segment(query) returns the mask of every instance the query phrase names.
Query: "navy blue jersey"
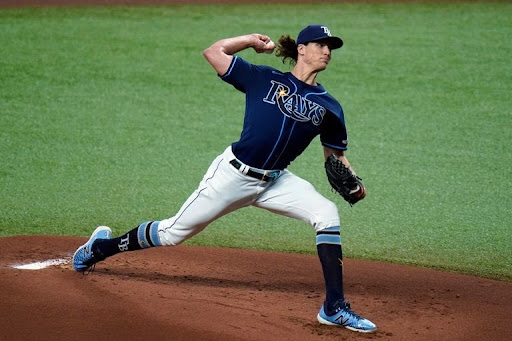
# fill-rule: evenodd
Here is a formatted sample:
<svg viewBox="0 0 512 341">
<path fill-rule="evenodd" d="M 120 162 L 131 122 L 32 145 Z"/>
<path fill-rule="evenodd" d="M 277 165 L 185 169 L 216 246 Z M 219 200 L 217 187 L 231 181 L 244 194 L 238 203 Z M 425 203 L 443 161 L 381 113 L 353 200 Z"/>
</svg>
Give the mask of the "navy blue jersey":
<svg viewBox="0 0 512 341">
<path fill-rule="evenodd" d="M 246 94 L 246 109 L 242 133 L 239 141 L 232 144 L 233 152 L 239 160 L 253 167 L 270 170 L 286 168 L 297 156 L 301 154 L 314 138 L 319 134 L 322 145 L 339 150 L 347 150 L 347 137 L 342 106 L 321 85 L 311 86 L 299 80 L 289 72 L 283 73 L 269 66 L 254 65 L 235 55 L 227 72 L 221 78 Z"/>
</svg>

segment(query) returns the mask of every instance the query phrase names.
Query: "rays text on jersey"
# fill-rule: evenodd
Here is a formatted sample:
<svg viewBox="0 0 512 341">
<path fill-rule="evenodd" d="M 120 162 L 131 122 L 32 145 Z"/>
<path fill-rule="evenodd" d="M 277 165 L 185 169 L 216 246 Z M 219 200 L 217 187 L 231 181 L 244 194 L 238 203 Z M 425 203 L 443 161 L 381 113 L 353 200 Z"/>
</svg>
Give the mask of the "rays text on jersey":
<svg viewBox="0 0 512 341">
<path fill-rule="evenodd" d="M 285 84 L 272 80 L 270 88 L 266 96 L 263 101 L 270 104 L 276 105 L 284 115 L 298 121 L 303 122 L 311 121 L 315 125 L 320 125 L 326 112 L 326 109 L 320 105 L 295 93 L 291 93 L 290 88 Z"/>
</svg>

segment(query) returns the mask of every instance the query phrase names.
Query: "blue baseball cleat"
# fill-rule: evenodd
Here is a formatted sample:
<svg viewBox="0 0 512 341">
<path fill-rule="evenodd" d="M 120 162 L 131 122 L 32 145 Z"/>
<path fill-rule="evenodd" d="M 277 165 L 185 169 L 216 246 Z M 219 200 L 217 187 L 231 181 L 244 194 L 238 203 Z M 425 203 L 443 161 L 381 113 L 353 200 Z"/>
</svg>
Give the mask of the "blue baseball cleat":
<svg viewBox="0 0 512 341">
<path fill-rule="evenodd" d="M 88 241 L 77 249 L 73 256 L 73 267 L 76 271 L 83 272 L 88 269 L 96 263 L 104 259 L 104 257 L 100 257 L 94 254 L 92 250 L 92 246 L 97 239 L 110 239 L 112 235 L 112 232 L 110 228 L 106 226 L 98 226 L 94 231 Z"/>
<path fill-rule="evenodd" d="M 352 311 L 349 303 L 344 303 L 337 308 L 335 314 L 330 316 L 326 315 L 323 304 L 317 316 L 318 321 L 323 324 L 330 325 L 342 326 L 350 330 L 364 333 L 368 333 L 373 332 L 377 330 L 377 326 L 373 323 L 367 319 L 363 318 Z"/>
</svg>

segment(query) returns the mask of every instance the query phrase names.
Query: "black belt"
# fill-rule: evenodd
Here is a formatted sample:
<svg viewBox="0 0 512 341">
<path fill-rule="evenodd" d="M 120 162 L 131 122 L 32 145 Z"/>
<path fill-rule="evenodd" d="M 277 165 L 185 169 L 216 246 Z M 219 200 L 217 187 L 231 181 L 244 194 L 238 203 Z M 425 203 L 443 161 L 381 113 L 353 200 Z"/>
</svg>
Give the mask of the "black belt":
<svg viewBox="0 0 512 341">
<path fill-rule="evenodd" d="M 247 175 L 262 181 L 272 181 L 278 178 L 281 172 L 282 171 L 275 171 L 263 172 L 256 170 L 252 168 L 249 168 L 246 174 Z M 235 159 L 234 159 L 230 161 L 230 164 L 238 170 L 242 167 L 242 163 Z"/>
</svg>

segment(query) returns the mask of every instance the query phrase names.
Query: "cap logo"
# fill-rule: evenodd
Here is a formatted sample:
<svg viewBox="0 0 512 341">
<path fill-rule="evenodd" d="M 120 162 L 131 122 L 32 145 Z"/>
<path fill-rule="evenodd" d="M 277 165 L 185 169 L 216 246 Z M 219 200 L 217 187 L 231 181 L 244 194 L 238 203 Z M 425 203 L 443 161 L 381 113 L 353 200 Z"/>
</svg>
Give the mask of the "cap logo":
<svg viewBox="0 0 512 341">
<path fill-rule="evenodd" d="M 329 29 L 327 29 L 329 28 L 325 26 L 321 26 L 321 27 L 326 35 L 330 37 L 331 35 L 331 33 Z"/>
</svg>

